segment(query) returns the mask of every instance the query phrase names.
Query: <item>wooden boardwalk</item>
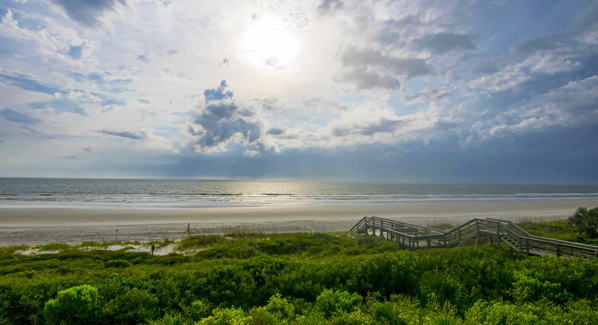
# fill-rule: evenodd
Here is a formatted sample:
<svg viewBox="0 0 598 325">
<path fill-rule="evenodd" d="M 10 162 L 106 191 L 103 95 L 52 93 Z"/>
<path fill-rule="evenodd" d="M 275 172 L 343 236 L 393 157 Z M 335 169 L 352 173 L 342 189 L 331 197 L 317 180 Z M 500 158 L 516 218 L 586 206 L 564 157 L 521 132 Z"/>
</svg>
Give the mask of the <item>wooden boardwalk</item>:
<svg viewBox="0 0 598 325">
<path fill-rule="evenodd" d="M 405 249 L 440 248 L 454 247 L 466 242 L 479 244 L 483 240 L 489 239 L 491 244 L 500 248 L 500 244 L 504 242 L 514 250 L 525 256 L 536 255 L 548 255 L 560 257 L 583 257 L 587 258 L 598 257 L 598 246 L 589 245 L 536 236 L 530 234 L 511 221 L 490 218 L 482 219 L 473 219 L 459 226 L 448 232 L 427 227 L 415 225 L 378 217 L 363 217 L 350 231 L 352 232 L 379 236 L 395 243 L 400 247 Z"/>
</svg>

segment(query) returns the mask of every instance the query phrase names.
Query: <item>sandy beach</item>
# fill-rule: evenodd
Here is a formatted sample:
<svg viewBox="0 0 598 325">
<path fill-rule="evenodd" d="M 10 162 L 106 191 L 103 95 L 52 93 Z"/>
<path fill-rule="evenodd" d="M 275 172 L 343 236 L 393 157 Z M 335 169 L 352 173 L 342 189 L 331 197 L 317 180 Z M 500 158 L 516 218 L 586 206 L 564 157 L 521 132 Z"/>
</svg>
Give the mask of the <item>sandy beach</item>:
<svg viewBox="0 0 598 325">
<path fill-rule="evenodd" d="M 346 231 L 363 216 L 376 216 L 420 224 L 459 223 L 474 218 L 499 218 L 517 221 L 562 219 L 570 215 L 580 206 L 591 207 L 598 206 L 598 200 L 499 200 L 489 201 L 414 202 L 395 204 L 371 204 L 243 207 L 193 208 L 125 208 L 111 206 L 103 208 L 71 207 L 0 207 L 0 245 L 38 245 L 52 242 L 67 243 L 78 243 L 84 241 L 115 241 L 118 232 L 118 239 L 124 241 L 144 241 L 160 239 L 179 239 L 189 235 L 185 232 L 189 223 L 193 233 L 212 233 L 238 231 L 287 232 Z"/>
</svg>

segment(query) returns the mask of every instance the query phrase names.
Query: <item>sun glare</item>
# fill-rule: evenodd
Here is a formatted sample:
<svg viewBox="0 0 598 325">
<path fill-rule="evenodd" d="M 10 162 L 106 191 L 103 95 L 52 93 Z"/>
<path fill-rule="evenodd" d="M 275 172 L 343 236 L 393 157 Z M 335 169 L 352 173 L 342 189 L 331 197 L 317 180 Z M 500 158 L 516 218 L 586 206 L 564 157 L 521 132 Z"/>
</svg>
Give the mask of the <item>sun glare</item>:
<svg viewBox="0 0 598 325">
<path fill-rule="evenodd" d="M 268 18 L 263 18 L 253 22 L 245 32 L 242 39 L 243 50 L 247 58 L 253 63 L 260 66 L 264 65 L 277 69 L 283 68 L 289 65 L 296 56 L 298 48 L 298 36 L 291 32 L 280 19 L 270 17 Z"/>
</svg>

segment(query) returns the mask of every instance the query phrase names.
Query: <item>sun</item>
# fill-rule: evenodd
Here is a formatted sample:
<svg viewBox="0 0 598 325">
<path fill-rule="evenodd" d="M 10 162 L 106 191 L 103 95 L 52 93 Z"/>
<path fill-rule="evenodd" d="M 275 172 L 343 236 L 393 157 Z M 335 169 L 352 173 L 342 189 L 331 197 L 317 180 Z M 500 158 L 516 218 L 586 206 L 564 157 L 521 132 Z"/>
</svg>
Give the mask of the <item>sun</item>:
<svg viewBox="0 0 598 325">
<path fill-rule="evenodd" d="M 298 51 L 298 38 L 296 34 L 288 28 L 282 20 L 274 17 L 266 17 L 253 21 L 244 33 L 242 39 L 242 49 L 248 60 L 259 66 L 266 66 L 276 69 L 282 69 L 292 63 L 296 56 Z"/>
</svg>

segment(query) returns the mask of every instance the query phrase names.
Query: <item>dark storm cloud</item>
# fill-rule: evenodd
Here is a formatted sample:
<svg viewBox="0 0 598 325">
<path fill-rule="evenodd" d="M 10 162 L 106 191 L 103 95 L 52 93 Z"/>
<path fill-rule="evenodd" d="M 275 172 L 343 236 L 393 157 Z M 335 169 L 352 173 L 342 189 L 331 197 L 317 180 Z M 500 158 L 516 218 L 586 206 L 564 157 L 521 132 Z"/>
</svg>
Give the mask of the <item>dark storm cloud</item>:
<svg viewBox="0 0 598 325">
<path fill-rule="evenodd" d="M 143 140 L 147 138 L 147 132 L 138 130 L 134 131 L 122 131 L 124 130 L 118 131 L 106 129 L 102 129 L 104 130 L 96 131 L 100 133 L 101 133 L 118 137 L 126 138 L 136 140 Z"/>
<path fill-rule="evenodd" d="M 85 27 L 97 29 L 102 27 L 103 25 L 99 19 L 107 13 L 116 11 L 117 7 L 120 5 L 127 7 L 127 0 L 75 0 L 77 1 L 69 0 L 49 0 L 52 2 L 62 7 L 70 18 L 74 20 L 81 25 Z"/>
<path fill-rule="evenodd" d="M 433 54 L 444 54 L 454 50 L 472 50 L 476 48 L 475 44 L 473 42 L 473 35 L 465 34 L 459 34 L 443 32 L 444 33 L 439 33 L 425 36 L 424 38 L 414 41 L 419 47 L 430 50 Z"/>
<path fill-rule="evenodd" d="M 37 118 L 34 118 L 25 113 L 21 113 L 11 109 L 7 108 L 0 110 L 0 116 L 1 116 L 5 118 L 9 121 L 26 124 L 34 125 L 40 122 L 41 120 Z"/>
<path fill-rule="evenodd" d="M 415 77 L 427 75 L 435 73 L 433 67 L 427 64 L 425 60 L 414 58 L 397 58 L 384 55 L 382 52 L 369 49 L 359 49 L 350 45 L 343 52 L 340 57 L 342 65 L 346 67 L 362 68 L 371 67 L 380 70 L 380 72 L 388 72 L 397 75 L 405 75 L 407 80 Z"/>
<path fill-rule="evenodd" d="M 71 46 L 67 54 L 73 58 L 74 59 L 80 59 L 82 55 L 83 47 L 85 46 L 81 45 L 79 46 Z"/>
<path fill-rule="evenodd" d="M 229 87 L 226 83 L 226 80 L 222 80 L 219 87 L 216 89 L 206 89 L 204 92 L 205 101 L 206 105 L 209 101 L 213 100 L 217 101 L 218 100 L 229 99 L 233 97 L 233 92 L 229 91 L 225 91 L 225 88 Z"/>
<path fill-rule="evenodd" d="M 62 98 L 46 102 L 34 102 L 29 104 L 30 107 L 36 109 L 53 109 L 55 112 L 60 113 L 68 112 L 78 114 L 82 116 L 88 116 L 84 109 L 80 107 L 77 103 L 69 99 Z"/>
<path fill-rule="evenodd" d="M 32 79 L 28 76 L 18 73 L 14 73 L 8 74 L 4 71 L 0 73 L 0 80 L 4 81 L 6 84 L 25 90 L 37 92 L 44 93 L 52 95 L 55 93 L 60 91 L 60 88 L 56 87 L 48 86 L 44 85 L 37 81 Z"/>
<path fill-rule="evenodd" d="M 194 122 L 201 127 L 201 132 L 195 131 L 191 134 L 199 136 L 192 141 L 196 146 L 209 149 L 227 143 L 233 136 L 240 135 L 242 139 L 249 143 L 253 143 L 261 137 L 263 125 L 254 112 L 248 109 L 241 108 L 234 102 L 220 102 L 207 105 Z"/>
</svg>

